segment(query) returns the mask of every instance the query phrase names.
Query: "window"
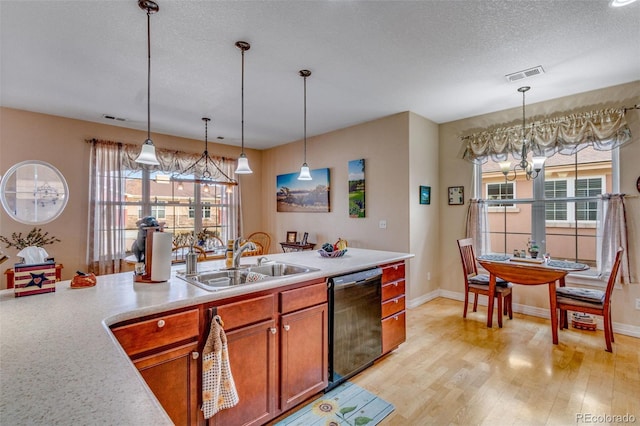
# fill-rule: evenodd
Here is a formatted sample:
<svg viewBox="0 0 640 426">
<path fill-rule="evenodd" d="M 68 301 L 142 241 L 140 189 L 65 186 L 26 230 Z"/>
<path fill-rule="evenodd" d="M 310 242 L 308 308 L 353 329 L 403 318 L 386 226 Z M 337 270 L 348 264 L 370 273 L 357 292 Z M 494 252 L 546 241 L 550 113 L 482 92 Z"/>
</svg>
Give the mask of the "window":
<svg viewBox="0 0 640 426">
<path fill-rule="evenodd" d="M 597 205 L 600 194 L 613 191 L 614 185 L 613 178 L 617 173 L 617 149 L 609 151 L 598 151 L 588 147 L 570 155 L 557 154 L 547 159 L 543 173 L 535 179 L 527 181 L 521 171 L 514 181 L 507 183 L 497 164 L 490 161 L 477 168 L 485 193 L 480 196 L 487 200 L 492 251 L 509 253 L 526 248 L 528 238 L 537 241 L 542 250 L 550 252 L 552 258 L 569 259 L 591 265 L 590 274 L 597 275 L 596 258 L 597 241 L 596 236 Z M 514 202 L 507 204 L 499 200 L 510 199 Z"/>
<path fill-rule="evenodd" d="M 514 184 L 510 182 L 506 183 L 487 183 L 487 199 L 492 200 L 497 200 L 514 199 Z M 499 206 L 510 207 L 514 205 L 511 203 L 497 203 L 492 206 Z"/>
<path fill-rule="evenodd" d="M 166 217 L 165 211 L 165 207 L 163 206 L 151 206 L 151 216 L 155 217 L 157 219 L 165 219 Z M 141 206 L 138 210 L 138 218 L 142 218 L 144 216 L 142 212 L 142 208 Z"/>
</svg>

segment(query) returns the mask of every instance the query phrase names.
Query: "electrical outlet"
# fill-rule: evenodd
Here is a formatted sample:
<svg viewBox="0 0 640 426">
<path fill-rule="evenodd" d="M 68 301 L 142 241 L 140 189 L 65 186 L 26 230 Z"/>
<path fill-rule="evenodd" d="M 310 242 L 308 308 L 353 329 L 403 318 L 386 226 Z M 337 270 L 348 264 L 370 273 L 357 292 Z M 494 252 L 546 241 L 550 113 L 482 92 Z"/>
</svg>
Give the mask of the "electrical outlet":
<svg viewBox="0 0 640 426">
<path fill-rule="evenodd" d="M 387 227 L 387 221 L 385 220 L 380 220 L 379 223 L 379 228 L 382 229 L 386 229 Z"/>
<path fill-rule="evenodd" d="M 640 310 L 640 298 L 637 298 L 635 301 L 635 308 L 636 310 Z"/>
</svg>

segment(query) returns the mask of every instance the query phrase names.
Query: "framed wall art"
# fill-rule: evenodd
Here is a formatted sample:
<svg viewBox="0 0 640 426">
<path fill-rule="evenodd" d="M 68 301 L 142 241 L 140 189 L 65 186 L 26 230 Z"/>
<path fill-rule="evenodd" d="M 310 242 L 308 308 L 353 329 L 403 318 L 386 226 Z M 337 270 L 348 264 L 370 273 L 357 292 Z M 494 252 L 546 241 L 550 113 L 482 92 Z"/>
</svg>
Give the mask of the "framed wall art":
<svg viewBox="0 0 640 426">
<path fill-rule="evenodd" d="M 354 218 L 365 218 L 365 160 L 363 159 L 349 161 L 348 164 L 349 212 L 349 217 Z"/>
<path fill-rule="evenodd" d="M 329 203 L 330 197 L 330 174 L 328 168 L 310 170 L 312 180 L 298 180 L 298 173 L 292 173 L 276 176 L 276 198 L 277 212 L 330 212 L 330 207 Z"/>
<path fill-rule="evenodd" d="M 419 186 L 419 200 L 420 204 L 429 205 L 430 203 L 430 190 L 431 190 L 430 186 L 421 186 L 423 185 Z"/>
<path fill-rule="evenodd" d="M 453 187 L 448 187 L 448 205 L 464 205 L 464 186 L 455 186 Z"/>
</svg>

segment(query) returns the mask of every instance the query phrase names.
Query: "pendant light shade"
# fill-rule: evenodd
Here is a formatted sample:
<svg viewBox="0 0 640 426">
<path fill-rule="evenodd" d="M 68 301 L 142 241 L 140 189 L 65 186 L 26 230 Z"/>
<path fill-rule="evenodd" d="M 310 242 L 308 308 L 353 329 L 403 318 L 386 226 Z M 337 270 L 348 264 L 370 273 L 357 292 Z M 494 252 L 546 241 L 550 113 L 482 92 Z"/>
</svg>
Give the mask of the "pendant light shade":
<svg viewBox="0 0 640 426">
<path fill-rule="evenodd" d="M 253 173 L 249 165 L 248 159 L 244 151 L 244 55 L 245 51 L 250 49 L 250 44 L 246 42 L 242 41 L 235 42 L 235 46 L 241 50 L 242 60 L 241 90 L 241 153 L 237 161 L 237 167 L 235 171 L 236 174 L 249 174 Z"/>
<path fill-rule="evenodd" d="M 306 120 L 307 113 L 306 88 L 306 79 L 311 75 L 311 71 L 307 70 L 300 70 L 299 75 L 303 77 L 304 83 L 304 161 L 301 167 L 299 177 L 298 175 L 298 180 L 312 180 L 312 177 L 310 173 L 310 170 L 306 161 L 306 150 L 307 146 L 306 135 L 307 131 Z"/>
<path fill-rule="evenodd" d="M 143 145 L 140 153 L 135 162 L 148 165 L 159 165 L 155 150 L 155 147 L 151 139 L 150 130 L 150 83 L 151 61 L 150 27 L 150 15 L 159 11 L 159 7 L 158 4 L 151 0 L 139 0 L 138 4 L 140 8 L 146 11 L 147 15 L 147 42 L 148 52 L 147 95 L 147 138 Z"/>
</svg>

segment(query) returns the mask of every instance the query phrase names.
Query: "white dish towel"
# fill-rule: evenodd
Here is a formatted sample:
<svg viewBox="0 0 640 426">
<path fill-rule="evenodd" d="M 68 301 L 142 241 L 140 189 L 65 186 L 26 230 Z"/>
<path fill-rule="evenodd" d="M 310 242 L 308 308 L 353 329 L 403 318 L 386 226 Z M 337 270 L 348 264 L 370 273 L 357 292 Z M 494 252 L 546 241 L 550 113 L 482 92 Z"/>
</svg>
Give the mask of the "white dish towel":
<svg viewBox="0 0 640 426">
<path fill-rule="evenodd" d="M 239 399 L 233 378 L 229 361 L 227 339 L 223 327 L 223 322 L 219 316 L 215 315 L 211 321 L 210 332 L 203 350 L 202 365 L 203 382 L 202 380 L 203 404 L 202 409 L 205 419 L 210 418 L 222 409 L 230 408 L 238 404 Z"/>
</svg>

